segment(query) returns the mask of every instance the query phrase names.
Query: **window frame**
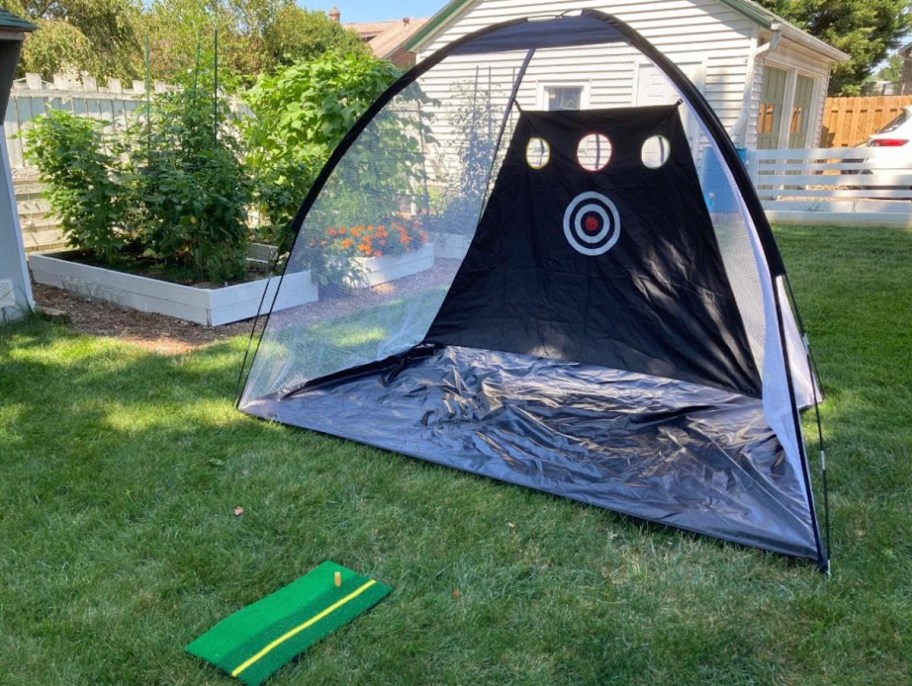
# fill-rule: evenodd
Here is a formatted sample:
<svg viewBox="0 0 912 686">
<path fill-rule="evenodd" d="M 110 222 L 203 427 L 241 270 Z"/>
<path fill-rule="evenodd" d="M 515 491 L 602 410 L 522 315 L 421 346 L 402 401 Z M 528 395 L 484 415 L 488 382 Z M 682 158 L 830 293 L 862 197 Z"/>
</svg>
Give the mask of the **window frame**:
<svg viewBox="0 0 912 686">
<path fill-rule="evenodd" d="M 549 90 L 554 89 L 579 89 L 580 95 L 580 99 L 579 110 L 589 109 L 589 84 L 585 82 L 575 81 L 565 82 L 545 81 L 538 84 L 538 106 L 541 111 L 574 111 L 572 110 L 551 110 L 549 107 Z"/>
</svg>

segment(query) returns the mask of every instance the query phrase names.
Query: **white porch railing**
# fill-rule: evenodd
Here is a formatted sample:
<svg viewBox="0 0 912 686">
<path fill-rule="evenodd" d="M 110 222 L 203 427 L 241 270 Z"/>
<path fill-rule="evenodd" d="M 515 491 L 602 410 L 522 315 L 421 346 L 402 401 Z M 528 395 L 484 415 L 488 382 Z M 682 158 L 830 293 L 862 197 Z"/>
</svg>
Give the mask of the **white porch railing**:
<svg viewBox="0 0 912 686">
<path fill-rule="evenodd" d="M 770 220 L 776 223 L 819 223 L 856 226 L 867 225 L 912 227 L 912 144 L 902 147 L 844 148 L 793 150 L 748 150 L 747 164 L 750 175 Z"/>
</svg>

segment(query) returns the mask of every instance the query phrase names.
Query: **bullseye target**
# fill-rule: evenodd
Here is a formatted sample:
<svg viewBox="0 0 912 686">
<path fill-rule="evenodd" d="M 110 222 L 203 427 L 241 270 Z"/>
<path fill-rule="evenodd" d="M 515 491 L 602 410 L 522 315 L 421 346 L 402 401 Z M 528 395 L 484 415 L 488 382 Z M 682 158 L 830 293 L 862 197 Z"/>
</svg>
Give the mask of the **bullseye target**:
<svg viewBox="0 0 912 686">
<path fill-rule="evenodd" d="M 597 256 L 605 253 L 613 247 L 620 237 L 620 221 L 617 209 L 613 202 L 602 194 L 590 191 L 579 194 L 567 206 L 563 219 L 563 227 L 566 239 L 577 252 L 589 256 Z"/>
</svg>

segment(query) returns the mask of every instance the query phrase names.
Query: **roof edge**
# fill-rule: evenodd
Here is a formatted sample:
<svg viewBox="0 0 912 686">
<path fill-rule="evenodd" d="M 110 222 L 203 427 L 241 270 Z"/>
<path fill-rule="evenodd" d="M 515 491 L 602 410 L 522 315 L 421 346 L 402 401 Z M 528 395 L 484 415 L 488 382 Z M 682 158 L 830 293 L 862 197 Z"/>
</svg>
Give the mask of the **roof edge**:
<svg viewBox="0 0 912 686">
<path fill-rule="evenodd" d="M 798 27 L 783 20 L 781 26 L 777 27 L 773 26 L 773 30 L 777 30 L 781 31 L 782 35 L 797 42 L 804 43 L 807 47 L 828 58 L 836 62 L 844 62 L 851 59 L 850 55 L 832 46 L 824 41 L 809 34 Z"/>
<path fill-rule="evenodd" d="M 0 28 L 6 28 L 26 32 L 32 32 L 38 29 L 38 26 L 34 23 L 24 19 L 10 12 L 4 8 L 0 8 Z"/>
<path fill-rule="evenodd" d="M 721 4 L 749 19 L 755 22 L 763 28 L 770 29 L 777 20 L 783 21 L 770 11 L 755 3 L 744 0 L 716 0 Z"/>
<path fill-rule="evenodd" d="M 451 0 L 436 13 L 414 34 L 403 45 L 406 49 L 413 52 L 426 40 L 428 36 L 474 0 Z"/>
<path fill-rule="evenodd" d="M 850 59 L 848 55 L 810 34 L 751 0 L 716 0 L 721 4 L 768 30 L 785 29 L 784 33 L 790 38 L 805 42 L 814 50 L 835 61 L 843 61 Z M 436 13 L 414 34 L 403 45 L 408 50 L 414 52 L 434 33 L 443 25 L 468 6 L 474 0 L 451 0 Z"/>
</svg>

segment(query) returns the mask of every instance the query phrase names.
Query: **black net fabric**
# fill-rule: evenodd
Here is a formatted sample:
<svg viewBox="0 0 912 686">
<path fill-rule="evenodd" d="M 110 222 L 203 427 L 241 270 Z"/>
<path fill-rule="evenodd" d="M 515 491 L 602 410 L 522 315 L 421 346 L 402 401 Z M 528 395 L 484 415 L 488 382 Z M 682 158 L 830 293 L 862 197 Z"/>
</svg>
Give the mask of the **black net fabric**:
<svg viewBox="0 0 912 686">
<path fill-rule="evenodd" d="M 240 399 L 241 410 L 737 542 L 811 559 L 823 559 L 789 382 L 794 379 L 782 347 L 787 338 L 791 364 L 796 364 L 798 331 L 788 305 L 779 309 L 776 277 L 768 263 L 764 244 L 710 124 L 642 44 L 587 18 L 575 40 L 559 41 L 563 20 L 467 42 L 409 83 L 375 113 L 332 170 L 303 219 Z M 317 286 L 318 294 L 305 299 L 295 291 L 302 279 Z"/>
</svg>

